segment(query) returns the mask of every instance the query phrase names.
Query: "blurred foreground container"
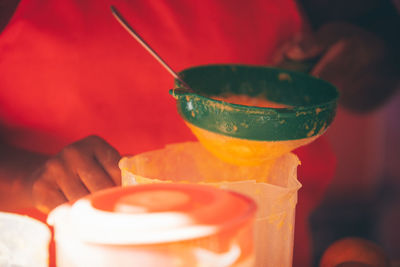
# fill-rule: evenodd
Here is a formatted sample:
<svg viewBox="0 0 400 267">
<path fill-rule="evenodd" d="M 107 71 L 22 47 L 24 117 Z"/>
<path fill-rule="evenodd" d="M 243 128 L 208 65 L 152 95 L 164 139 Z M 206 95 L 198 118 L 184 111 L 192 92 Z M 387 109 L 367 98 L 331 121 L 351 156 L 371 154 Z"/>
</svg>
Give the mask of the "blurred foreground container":
<svg viewBox="0 0 400 267">
<path fill-rule="evenodd" d="M 84 267 L 93 266 L 100 267 L 113 266 L 124 267 L 132 266 L 155 267 L 254 267 L 254 248 L 253 229 L 256 204 L 252 199 L 241 194 L 204 185 L 184 184 L 150 184 L 146 185 L 122 187 L 103 190 L 83 198 L 72 204 L 63 204 L 50 213 L 48 220 L 55 228 L 57 267 Z"/>
<path fill-rule="evenodd" d="M 49 228 L 43 223 L 35 219 L 29 217 L 12 213 L 0 212 L 0 267 L 47 267 L 49 263 L 49 244 L 51 236 Z"/>
</svg>

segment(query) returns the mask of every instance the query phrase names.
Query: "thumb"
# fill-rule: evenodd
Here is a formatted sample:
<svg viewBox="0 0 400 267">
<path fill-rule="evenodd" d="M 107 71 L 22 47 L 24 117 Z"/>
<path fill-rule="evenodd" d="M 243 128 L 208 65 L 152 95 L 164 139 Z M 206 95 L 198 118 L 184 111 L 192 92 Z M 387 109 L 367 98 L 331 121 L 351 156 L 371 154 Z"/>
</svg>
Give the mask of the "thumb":
<svg viewBox="0 0 400 267">
<path fill-rule="evenodd" d="M 346 49 L 348 46 L 348 42 L 345 40 L 341 40 L 336 43 L 330 47 L 330 48 L 322 57 L 311 72 L 311 74 L 317 77 L 330 81 L 331 76 L 337 76 L 337 73 L 341 73 L 344 66 L 348 65 L 344 56 Z"/>
</svg>

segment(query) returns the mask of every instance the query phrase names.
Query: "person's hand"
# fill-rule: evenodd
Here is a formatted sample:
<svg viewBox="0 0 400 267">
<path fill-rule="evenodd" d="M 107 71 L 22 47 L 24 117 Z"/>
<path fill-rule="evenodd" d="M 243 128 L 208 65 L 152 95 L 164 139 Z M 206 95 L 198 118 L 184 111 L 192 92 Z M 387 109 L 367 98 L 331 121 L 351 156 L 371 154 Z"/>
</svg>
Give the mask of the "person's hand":
<svg viewBox="0 0 400 267">
<path fill-rule="evenodd" d="M 339 264 L 333 267 L 374 267 L 373 265 L 362 263 L 363 262 L 347 261 L 349 262 L 344 262 Z"/>
<path fill-rule="evenodd" d="M 360 238 L 348 237 L 336 241 L 328 247 L 322 256 L 321 261 L 320 259 L 319 267 L 361 267 L 363 266 L 386 267 L 390 265 L 389 260 L 384 250 L 376 244 L 370 241 Z"/>
<path fill-rule="evenodd" d="M 46 213 L 57 206 L 67 201 L 72 201 L 77 199 L 92 192 L 109 187 L 120 185 L 121 174 L 117 164 L 120 158 L 119 153 L 104 140 L 96 136 L 90 136 L 67 146 L 57 155 L 49 159 L 38 169 L 33 173 L 31 178 L 32 184 L 32 197 L 36 207 L 40 210 Z"/>
<path fill-rule="evenodd" d="M 323 26 L 313 34 L 304 34 L 292 42 L 283 46 L 275 60 L 278 65 L 285 66 L 285 62 L 312 62 L 313 66 L 311 69 L 310 74 L 328 81 L 335 85 L 340 90 L 340 103 L 347 108 L 356 111 L 369 111 L 383 103 L 395 88 L 398 81 L 398 74 L 399 70 L 395 63 L 398 51 L 390 50 L 387 44 L 375 35 L 351 24 L 343 23 L 331 23 Z"/>
</svg>

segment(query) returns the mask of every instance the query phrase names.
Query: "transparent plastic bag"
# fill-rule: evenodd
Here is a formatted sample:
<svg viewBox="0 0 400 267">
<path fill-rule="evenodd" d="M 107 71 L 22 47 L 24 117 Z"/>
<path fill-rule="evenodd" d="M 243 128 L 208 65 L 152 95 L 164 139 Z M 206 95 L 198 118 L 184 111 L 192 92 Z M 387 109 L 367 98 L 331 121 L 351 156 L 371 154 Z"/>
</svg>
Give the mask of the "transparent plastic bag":
<svg viewBox="0 0 400 267">
<path fill-rule="evenodd" d="M 197 142 L 188 142 L 168 145 L 163 149 L 146 152 L 135 156 L 122 158 L 119 164 L 122 174 L 122 185 L 125 185 L 166 182 L 203 183 L 234 191 L 250 196 L 255 200 L 258 206 L 255 225 L 255 238 L 256 266 L 291 266 L 292 262 L 295 216 L 295 208 L 297 201 L 297 192 L 301 185 L 297 179 L 297 167 L 300 162 L 296 155 L 289 153 L 278 158 L 268 166 L 237 166 L 223 162 L 208 152 Z"/>
</svg>

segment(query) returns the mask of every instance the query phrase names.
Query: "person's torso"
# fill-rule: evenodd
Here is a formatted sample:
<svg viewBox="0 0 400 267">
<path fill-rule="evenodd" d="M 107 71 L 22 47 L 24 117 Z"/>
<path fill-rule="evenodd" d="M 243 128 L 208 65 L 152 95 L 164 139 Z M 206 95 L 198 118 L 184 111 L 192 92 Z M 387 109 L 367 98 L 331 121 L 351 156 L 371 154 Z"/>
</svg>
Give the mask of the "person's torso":
<svg viewBox="0 0 400 267">
<path fill-rule="evenodd" d="M 110 5 L 115 5 L 142 37 L 177 71 L 196 65 L 220 63 L 231 63 L 268 65 L 274 50 L 302 29 L 303 23 L 296 5 L 292 0 L 222 1 L 207 0 L 197 1 L 39 1 L 23 0 L 8 26 L 0 36 L 0 123 L 7 129 L 5 135 L 8 141 L 22 147 L 44 152 L 56 152 L 68 143 L 90 134 L 97 134 L 103 137 L 123 153 L 135 153 L 160 147 L 168 143 L 194 139 L 177 113 L 174 99 L 167 93 L 173 86 L 173 77 L 121 27 L 111 14 Z"/>
</svg>

